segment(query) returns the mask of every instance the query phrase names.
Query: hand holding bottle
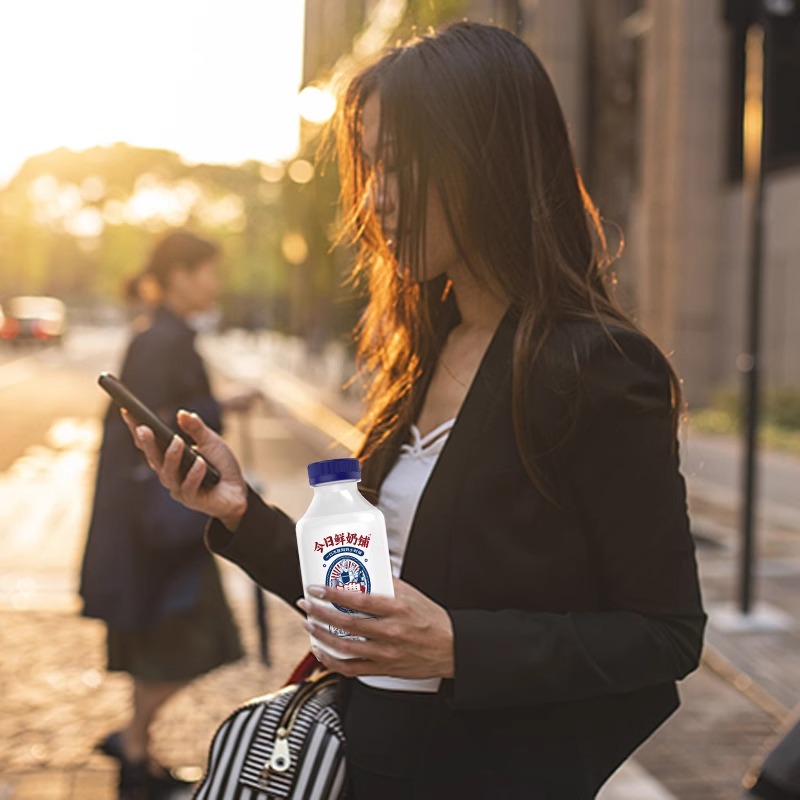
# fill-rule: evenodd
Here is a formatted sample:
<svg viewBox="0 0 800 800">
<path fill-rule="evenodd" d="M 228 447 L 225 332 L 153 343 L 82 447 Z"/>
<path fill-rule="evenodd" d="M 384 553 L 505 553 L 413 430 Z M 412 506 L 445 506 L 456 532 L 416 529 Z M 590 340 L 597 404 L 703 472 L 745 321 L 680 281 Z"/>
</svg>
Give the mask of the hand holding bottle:
<svg viewBox="0 0 800 800">
<path fill-rule="evenodd" d="M 309 615 L 305 626 L 318 645 L 312 648 L 317 659 L 329 669 L 349 677 L 383 675 L 411 679 L 438 677 L 451 678 L 454 674 L 454 637 L 451 619 L 447 611 L 414 587 L 399 578 L 394 578 L 394 597 L 371 594 L 358 594 L 348 598 L 349 607 L 360 613 L 359 617 L 339 611 L 332 606 L 341 596 L 336 589 L 320 586 L 308 587 L 308 594 L 320 601 L 298 600 L 298 606 Z M 351 635 L 345 639 L 335 635 L 330 630 L 345 630 Z M 342 657 L 336 658 L 330 651 L 337 651 Z"/>
</svg>

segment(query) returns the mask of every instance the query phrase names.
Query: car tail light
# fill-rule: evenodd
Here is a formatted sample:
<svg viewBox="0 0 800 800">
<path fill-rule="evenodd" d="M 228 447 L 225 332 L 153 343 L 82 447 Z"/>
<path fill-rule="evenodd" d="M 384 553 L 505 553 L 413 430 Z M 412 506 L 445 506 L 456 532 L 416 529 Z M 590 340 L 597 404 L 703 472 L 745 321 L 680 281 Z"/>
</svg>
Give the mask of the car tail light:
<svg viewBox="0 0 800 800">
<path fill-rule="evenodd" d="M 59 324 L 52 320 L 42 319 L 40 320 L 36 320 L 33 324 L 32 330 L 35 337 L 41 339 L 48 339 L 53 338 L 59 334 Z"/>
<path fill-rule="evenodd" d="M 7 316 L 3 324 L 2 328 L 0 328 L 0 338 L 7 339 L 15 339 L 18 335 L 20 326 L 18 320 Z"/>
</svg>

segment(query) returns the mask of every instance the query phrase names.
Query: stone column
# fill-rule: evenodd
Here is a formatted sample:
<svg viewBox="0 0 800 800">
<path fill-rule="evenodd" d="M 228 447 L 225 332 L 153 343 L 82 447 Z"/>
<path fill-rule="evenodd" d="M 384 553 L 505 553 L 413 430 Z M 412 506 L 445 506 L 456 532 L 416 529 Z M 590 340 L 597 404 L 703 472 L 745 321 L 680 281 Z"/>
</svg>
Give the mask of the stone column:
<svg viewBox="0 0 800 800">
<path fill-rule="evenodd" d="M 650 25 L 643 39 L 641 183 L 638 212 L 638 240 L 633 243 L 637 263 L 638 319 L 643 328 L 672 356 L 690 402 L 702 401 L 720 373 L 717 331 L 719 327 L 719 292 L 723 276 L 724 188 L 727 41 L 718 3 L 685 0 L 649 0 Z"/>
</svg>

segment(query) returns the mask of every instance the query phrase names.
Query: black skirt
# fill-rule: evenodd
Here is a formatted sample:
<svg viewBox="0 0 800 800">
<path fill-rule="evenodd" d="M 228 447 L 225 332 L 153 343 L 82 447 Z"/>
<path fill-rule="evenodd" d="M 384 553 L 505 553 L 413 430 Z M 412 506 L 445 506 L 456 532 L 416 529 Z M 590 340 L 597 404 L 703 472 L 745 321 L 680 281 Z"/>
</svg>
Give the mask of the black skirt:
<svg viewBox="0 0 800 800">
<path fill-rule="evenodd" d="M 154 627 L 140 630 L 124 630 L 107 627 L 108 671 L 123 671 L 144 682 L 183 682 L 191 680 L 220 666 L 234 662 L 244 655 L 237 627 L 225 596 L 217 566 L 213 559 L 208 560 L 197 605 L 188 611 L 168 616 Z"/>
</svg>

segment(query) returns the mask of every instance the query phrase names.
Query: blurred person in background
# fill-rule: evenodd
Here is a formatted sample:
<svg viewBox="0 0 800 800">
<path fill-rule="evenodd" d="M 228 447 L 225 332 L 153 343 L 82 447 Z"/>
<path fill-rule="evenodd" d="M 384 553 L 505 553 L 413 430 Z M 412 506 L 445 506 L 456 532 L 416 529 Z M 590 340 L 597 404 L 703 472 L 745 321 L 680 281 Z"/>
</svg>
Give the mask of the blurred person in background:
<svg viewBox="0 0 800 800">
<path fill-rule="evenodd" d="M 149 327 L 152 322 L 152 315 L 161 303 L 161 291 L 158 283 L 154 276 L 146 272 L 142 272 L 129 277 L 125 282 L 123 288 L 123 296 L 126 306 L 126 314 L 132 332 L 137 333 Z"/>
<path fill-rule="evenodd" d="M 358 252 L 354 275 L 369 288 L 368 304 L 354 332 L 368 389 L 361 447 L 362 494 L 384 511 L 395 578 L 395 598 L 357 594 L 347 603 L 369 619 L 335 611 L 335 589 L 301 585 L 294 520 L 247 487 L 235 457 L 216 432 L 195 415 L 179 413 L 178 422 L 223 475 L 219 485 L 201 492 L 202 458 L 182 480 L 177 469 L 183 445 L 178 437 L 163 458 L 147 428 L 128 425 L 165 487 L 188 506 L 213 516 L 206 535 L 210 548 L 239 564 L 259 583 L 307 612 L 309 632 L 343 659 L 315 651 L 323 665 L 341 674 L 339 705 L 346 734 L 350 796 L 358 800 L 481 799 L 586 800 L 679 705 L 676 682 L 698 667 L 705 624 L 676 435 L 682 404 L 679 381 L 665 357 L 616 304 L 600 218 L 576 169 L 561 108 L 543 65 L 522 40 L 499 28 L 465 21 L 392 49 L 351 79 L 338 110 L 336 129 L 345 221 Z M 346 641 L 332 634 L 332 627 L 364 638 Z"/>
<path fill-rule="evenodd" d="M 105 737 L 98 749 L 120 761 L 120 799 L 150 800 L 164 796 L 181 781 L 152 757 L 150 750 L 150 727 L 161 706 L 192 679 L 243 657 L 239 635 L 224 594 L 217 566 L 201 539 L 207 518 L 176 503 L 152 475 L 133 444 L 118 414 L 110 406 L 105 416 L 91 521 L 82 566 L 80 592 L 84 601 L 83 615 L 103 620 L 107 626 L 108 670 L 128 672 L 132 679 L 132 715 L 125 727 Z M 250 390 L 221 403 L 213 396 L 204 364 L 195 348 L 195 332 L 187 321 L 215 307 L 219 292 L 220 251 L 217 245 L 186 231 L 169 232 L 155 247 L 144 272 L 128 284 L 127 300 L 134 310 L 133 336 L 126 353 L 119 378 L 171 426 L 178 408 L 188 408 L 200 413 L 214 431 L 221 432 L 223 410 L 245 410 L 258 395 Z"/>
<path fill-rule="evenodd" d="M 748 799 L 773 800 L 800 800 L 800 706 L 795 711 L 789 724 L 772 747 L 757 770 L 747 776 L 748 784 L 752 783 L 752 788 L 743 796 Z"/>
</svg>

